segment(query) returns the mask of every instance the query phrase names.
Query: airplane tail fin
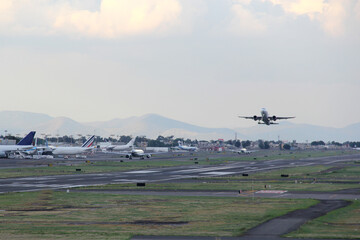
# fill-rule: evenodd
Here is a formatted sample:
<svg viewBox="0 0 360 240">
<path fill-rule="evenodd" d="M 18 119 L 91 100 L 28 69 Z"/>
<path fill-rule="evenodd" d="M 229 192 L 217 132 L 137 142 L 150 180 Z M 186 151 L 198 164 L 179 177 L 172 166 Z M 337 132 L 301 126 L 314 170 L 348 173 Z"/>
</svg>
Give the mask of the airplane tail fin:
<svg viewBox="0 0 360 240">
<path fill-rule="evenodd" d="M 87 148 L 92 147 L 90 146 L 94 143 L 95 137 L 95 135 L 92 135 L 88 140 L 84 142 L 84 144 L 80 147 Z"/>
<path fill-rule="evenodd" d="M 17 145 L 32 145 L 34 138 L 36 132 L 35 131 L 31 131 L 28 135 L 23 138 Z"/>
<path fill-rule="evenodd" d="M 134 138 L 130 140 L 127 144 L 128 147 L 133 147 L 134 144 L 137 137 L 136 135 Z"/>
<path fill-rule="evenodd" d="M 183 145 L 181 141 L 178 141 L 178 146 L 182 146 Z"/>
</svg>

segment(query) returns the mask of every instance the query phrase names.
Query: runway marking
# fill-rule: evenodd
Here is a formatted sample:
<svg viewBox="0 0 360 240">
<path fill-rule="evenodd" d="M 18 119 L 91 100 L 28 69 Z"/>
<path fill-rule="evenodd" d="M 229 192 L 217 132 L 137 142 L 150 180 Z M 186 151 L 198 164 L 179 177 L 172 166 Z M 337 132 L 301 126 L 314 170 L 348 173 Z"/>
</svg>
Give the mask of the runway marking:
<svg viewBox="0 0 360 240">
<path fill-rule="evenodd" d="M 148 180 L 144 180 L 130 179 L 116 179 L 111 181 L 118 182 L 127 182 L 131 183 L 136 182 L 148 182 Z"/>
<path fill-rule="evenodd" d="M 206 172 L 204 173 L 200 173 L 204 175 L 206 174 L 207 175 L 226 175 L 235 174 L 235 172 Z"/>
<path fill-rule="evenodd" d="M 234 168 L 234 166 L 225 166 L 221 167 L 216 167 L 200 168 L 196 168 L 184 170 L 175 171 L 172 173 L 186 173 L 184 174 L 188 173 L 203 172 L 214 171 L 218 170 L 222 170 Z"/>
<path fill-rule="evenodd" d="M 277 194 L 281 194 L 287 192 L 286 190 L 262 190 L 255 192 L 258 193 L 266 193 Z"/>
<path fill-rule="evenodd" d="M 140 171 L 136 171 L 126 172 L 124 173 L 135 174 L 141 174 L 152 173 L 157 172 L 159 171 L 147 170 L 144 170 Z"/>
<path fill-rule="evenodd" d="M 324 162 L 324 164 L 329 164 L 337 162 L 350 161 L 347 159 L 342 159 L 340 160 L 335 160 L 328 162 Z"/>
</svg>

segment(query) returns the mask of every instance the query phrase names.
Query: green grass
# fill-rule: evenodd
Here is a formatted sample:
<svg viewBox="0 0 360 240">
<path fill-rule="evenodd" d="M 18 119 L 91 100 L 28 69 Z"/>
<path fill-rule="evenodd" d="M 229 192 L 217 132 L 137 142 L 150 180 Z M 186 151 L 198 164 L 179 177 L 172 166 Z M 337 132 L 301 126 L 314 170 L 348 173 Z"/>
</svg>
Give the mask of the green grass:
<svg viewBox="0 0 360 240">
<path fill-rule="evenodd" d="M 338 238 L 342 239 L 347 238 L 356 239 L 360 239 L 360 201 L 354 201 L 350 206 L 340 209 L 331 212 L 326 215 L 313 220 L 304 225 L 300 227 L 300 229 L 287 235 L 287 237 L 298 238 Z"/>
<path fill-rule="evenodd" d="M 97 173 L 110 172 L 138 170 L 142 169 L 155 168 L 169 167 L 189 165 L 195 165 L 195 161 L 190 159 L 188 160 L 179 161 L 167 160 L 147 160 L 137 161 L 125 160 L 124 162 L 120 162 L 120 160 L 114 161 L 90 161 L 90 163 L 75 163 L 70 166 L 56 166 L 36 167 L 16 168 L 12 168 L 0 169 L 0 178 L 21 177 L 39 176 L 52 175 L 75 174 Z M 208 160 L 204 159 L 200 159 L 196 161 L 200 165 L 211 165 L 223 163 L 223 161 L 218 159 Z M 79 168 L 82 170 L 79 172 L 75 172 Z"/>
<path fill-rule="evenodd" d="M 269 190 L 269 184 L 272 190 L 302 191 L 333 191 L 357 187 L 357 186 L 346 184 L 313 183 L 310 181 L 305 181 L 296 183 L 293 181 L 278 181 L 268 180 L 270 181 L 252 182 L 211 182 L 203 181 L 205 182 L 183 183 L 147 183 L 146 186 L 140 189 L 153 190 L 168 190 L 179 191 L 184 190 L 213 191 L 236 191 L 241 190 L 245 191 L 254 190 L 264 190 L 266 184 Z M 135 183 L 130 183 L 126 184 L 111 184 L 102 186 L 86 187 L 80 189 L 115 189 L 124 190 L 139 189 Z"/>
<path fill-rule="evenodd" d="M 134 235 L 173 235 L 196 236 L 237 236 L 260 223 L 299 208 L 306 208 L 317 203 L 313 200 L 267 199 L 256 199 L 209 197 L 177 197 L 155 196 L 128 196 L 99 193 L 90 193 L 41 191 L 43 192 L 15 193 L 0 195 L 0 224 L 1 238 L 6 239 L 12 238 L 33 239 L 52 239 L 56 238 L 67 239 L 129 239 Z"/>
</svg>

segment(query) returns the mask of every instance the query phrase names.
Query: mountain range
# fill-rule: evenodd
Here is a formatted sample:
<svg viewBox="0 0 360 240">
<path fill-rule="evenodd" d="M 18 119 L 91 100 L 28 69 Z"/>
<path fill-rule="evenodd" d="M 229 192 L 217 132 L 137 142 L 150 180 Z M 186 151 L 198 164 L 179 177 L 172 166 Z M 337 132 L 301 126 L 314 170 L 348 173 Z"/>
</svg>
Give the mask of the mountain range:
<svg viewBox="0 0 360 240">
<path fill-rule="evenodd" d="M 254 127 L 232 129 L 228 128 L 208 128 L 194 125 L 171 119 L 155 114 L 149 114 L 138 117 L 133 117 L 122 119 L 115 119 L 108 121 L 81 123 L 66 117 L 52 117 L 45 114 L 14 111 L 0 111 L 0 134 L 3 135 L 5 130 L 13 135 L 18 134 L 22 135 L 27 133 L 31 130 L 36 130 L 39 135 L 46 134 L 54 136 L 59 135 L 72 135 L 75 137 L 80 134 L 83 135 L 93 134 L 107 137 L 111 135 L 115 136 L 120 135 L 144 135 L 150 138 L 155 138 L 160 135 L 165 136 L 173 135 L 179 137 L 202 140 L 231 139 L 235 139 L 235 132 L 238 138 L 243 140 L 247 139 L 252 140 L 262 139 L 267 140 L 296 140 L 300 142 L 319 140 L 328 141 L 358 141 L 360 138 L 360 123 L 353 124 L 343 128 L 335 128 L 311 125 L 309 124 L 295 124 L 288 121 L 283 121 L 278 125 L 267 126 L 254 123 Z"/>
</svg>

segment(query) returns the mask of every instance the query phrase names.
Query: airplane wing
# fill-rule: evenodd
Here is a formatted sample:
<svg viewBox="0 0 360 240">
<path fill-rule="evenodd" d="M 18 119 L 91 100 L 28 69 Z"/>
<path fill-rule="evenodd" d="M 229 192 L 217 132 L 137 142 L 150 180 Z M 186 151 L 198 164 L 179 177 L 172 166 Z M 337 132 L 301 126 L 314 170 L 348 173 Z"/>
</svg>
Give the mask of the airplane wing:
<svg viewBox="0 0 360 240">
<path fill-rule="evenodd" d="M 292 119 L 296 117 L 277 117 L 276 115 L 276 120 L 281 120 L 288 119 Z M 271 119 L 272 119 L 272 117 L 268 117 Z"/>
<path fill-rule="evenodd" d="M 250 119 L 257 121 L 257 120 L 261 120 L 263 118 L 260 116 L 238 116 L 239 118 Z"/>
</svg>

